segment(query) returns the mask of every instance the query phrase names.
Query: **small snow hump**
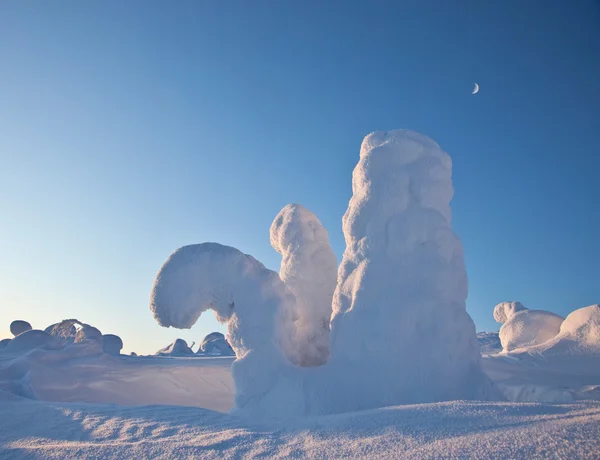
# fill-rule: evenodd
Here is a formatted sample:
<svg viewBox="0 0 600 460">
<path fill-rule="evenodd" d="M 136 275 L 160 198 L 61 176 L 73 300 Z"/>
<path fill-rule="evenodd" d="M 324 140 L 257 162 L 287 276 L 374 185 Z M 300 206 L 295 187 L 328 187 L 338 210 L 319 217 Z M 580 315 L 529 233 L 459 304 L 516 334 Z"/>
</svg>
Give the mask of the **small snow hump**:
<svg viewBox="0 0 600 460">
<path fill-rule="evenodd" d="M 26 321 L 22 320 L 14 320 L 10 325 L 10 331 L 15 337 L 27 331 L 33 330 L 31 324 Z"/>
</svg>

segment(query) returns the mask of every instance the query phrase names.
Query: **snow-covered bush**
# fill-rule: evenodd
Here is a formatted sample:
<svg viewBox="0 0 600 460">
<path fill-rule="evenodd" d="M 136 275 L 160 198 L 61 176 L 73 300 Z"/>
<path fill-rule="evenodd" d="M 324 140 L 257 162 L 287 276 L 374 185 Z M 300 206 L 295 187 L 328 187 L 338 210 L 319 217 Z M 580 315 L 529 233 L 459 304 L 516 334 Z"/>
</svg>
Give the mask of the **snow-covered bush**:
<svg viewBox="0 0 600 460">
<path fill-rule="evenodd" d="M 10 325 L 10 331 L 15 337 L 27 331 L 33 330 L 31 324 L 26 321 L 22 320 L 14 320 Z"/>
<path fill-rule="evenodd" d="M 97 342 L 102 344 L 102 335 L 101 331 L 94 327 L 86 324 L 83 324 L 77 331 L 74 339 L 74 343 L 79 343 L 88 340 Z"/>
<path fill-rule="evenodd" d="M 541 344 L 556 336 L 559 331 L 564 318 L 553 313 L 541 310 L 529 310 L 518 302 L 504 302 L 497 305 L 494 310 L 494 318 L 499 322 L 503 322 L 499 335 L 503 350 L 505 352 L 526 348 Z"/>
<path fill-rule="evenodd" d="M 54 337 L 60 342 L 66 346 L 74 342 L 76 337 L 78 328 L 82 328 L 85 324 L 75 319 L 67 319 L 60 322 L 47 327 L 45 331 Z"/>
<path fill-rule="evenodd" d="M 295 335 L 289 337 L 292 343 L 289 348 L 295 350 L 296 354 L 290 357 L 293 363 L 303 366 L 317 366 L 325 363 L 329 356 L 329 326 L 332 309 L 331 303 L 336 284 L 337 270 L 337 261 L 329 242 L 328 234 L 318 218 L 311 212 L 299 204 L 289 204 L 283 208 L 275 218 L 270 228 L 270 241 L 273 248 L 283 256 L 279 274 L 281 279 L 296 298 L 293 322 Z"/>
</svg>

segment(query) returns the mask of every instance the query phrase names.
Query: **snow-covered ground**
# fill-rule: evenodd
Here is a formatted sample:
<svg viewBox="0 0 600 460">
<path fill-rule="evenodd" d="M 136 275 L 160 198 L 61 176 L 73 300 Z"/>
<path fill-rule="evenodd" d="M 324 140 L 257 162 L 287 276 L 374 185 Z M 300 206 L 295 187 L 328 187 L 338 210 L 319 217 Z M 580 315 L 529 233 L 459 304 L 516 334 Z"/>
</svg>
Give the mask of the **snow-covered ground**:
<svg viewBox="0 0 600 460">
<path fill-rule="evenodd" d="M 515 401 L 552 401 L 544 403 L 460 401 L 391 407 L 326 416 L 284 419 L 238 417 L 226 414 L 233 406 L 234 394 L 230 366 L 235 357 L 115 357 L 106 353 L 68 358 L 58 355 L 61 351 L 35 350 L 23 356 L 11 356 L 0 352 L 0 400 L 0 458 L 125 458 L 250 457 L 259 456 L 303 457 L 418 458 L 458 456 L 510 458 L 525 457 L 592 458 L 600 451 L 600 400 L 600 363 L 575 371 L 532 354 L 514 353 L 485 356 L 482 368 L 498 388 Z M 30 388 L 29 399 L 15 395 L 19 389 Z"/>
<path fill-rule="evenodd" d="M 466 458 L 596 458 L 600 449 L 600 403 L 555 404 L 454 402 L 401 406 L 328 416 L 293 419 L 288 421 L 256 420 L 230 416 L 204 409 L 188 407 L 154 406 L 135 407 L 66 403 L 13 402 L 1 402 L 0 458 L 115 458 L 250 458 L 259 457 L 314 458 Z"/>
</svg>

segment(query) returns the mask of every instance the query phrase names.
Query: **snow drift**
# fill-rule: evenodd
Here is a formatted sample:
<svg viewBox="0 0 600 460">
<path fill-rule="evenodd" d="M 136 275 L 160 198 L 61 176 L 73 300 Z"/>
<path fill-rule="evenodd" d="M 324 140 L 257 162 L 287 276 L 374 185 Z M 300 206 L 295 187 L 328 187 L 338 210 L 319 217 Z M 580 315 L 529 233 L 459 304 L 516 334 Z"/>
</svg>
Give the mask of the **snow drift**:
<svg viewBox="0 0 600 460">
<path fill-rule="evenodd" d="M 294 363 L 303 366 L 317 366 L 325 363 L 329 356 L 329 324 L 331 316 L 331 303 L 336 284 L 337 263 L 335 255 L 330 245 L 327 231 L 315 215 L 299 204 L 289 204 L 282 209 L 274 220 L 270 228 L 270 241 L 273 248 L 283 256 L 279 274 L 281 279 L 296 298 L 296 307 L 293 320 L 294 324 L 291 348 L 297 352 L 291 358 Z"/>
<path fill-rule="evenodd" d="M 170 256 L 157 274 L 149 306 L 156 320 L 165 327 L 190 328 L 204 311 L 212 309 L 220 322 L 228 321 L 228 338 L 238 357 L 231 368 L 236 387 L 235 411 L 258 415 L 289 415 L 333 413 L 391 405 L 457 399 L 490 399 L 498 396 L 481 369 L 479 349 L 472 320 L 466 312 L 467 281 L 461 244 L 451 227 L 450 201 L 453 194 L 450 157 L 429 138 L 406 130 L 372 133 L 362 143 L 359 162 L 353 173 L 353 195 L 342 223 L 347 246 L 339 271 L 332 304 L 331 357 L 327 364 L 312 370 L 294 365 L 298 356 L 288 337 L 297 335 L 299 310 L 321 315 L 326 310 L 322 303 L 329 296 L 330 282 L 312 292 L 314 262 L 303 257 L 318 247 L 317 252 L 329 252 L 327 239 L 306 239 L 312 220 L 314 233 L 323 234 L 311 215 L 292 206 L 284 208 L 271 230 L 272 245 L 283 254 L 282 279 L 253 258 L 233 248 L 210 243 L 181 247 Z"/>
<path fill-rule="evenodd" d="M 553 313 L 541 310 L 529 310 L 523 306 L 520 302 L 504 302 L 497 305 L 494 310 L 494 318 L 503 324 L 499 332 L 500 339 L 504 353 L 518 349 L 525 348 L 541 344 L 554 337 L 558 334 L 564 318 Z"/>
</svg>

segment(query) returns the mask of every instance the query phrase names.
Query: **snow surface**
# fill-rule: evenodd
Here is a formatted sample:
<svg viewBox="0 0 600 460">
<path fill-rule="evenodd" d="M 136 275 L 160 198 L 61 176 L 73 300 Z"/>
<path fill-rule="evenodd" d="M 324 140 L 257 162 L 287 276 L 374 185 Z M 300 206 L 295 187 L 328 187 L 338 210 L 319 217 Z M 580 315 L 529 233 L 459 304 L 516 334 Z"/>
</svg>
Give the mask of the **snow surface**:
<svg viewBox="0 0 600 460">
<path fill-rule="evenodd" d="M 15 354 L 5 350 L 0 351 L 0 392 L 42 401 L 102 403 L 134 405 L 163 404 L 203 407 L 223 412 L 232 410 L 234 390 L 230 369 L 233 358 L 204 358 L 194 356 L 190 358 L 144 357 L 115 356 L 102 352 L 93 341 L 70 345 L 66 349 L 48 350 L 39 348 L 25 353 Z"/>
<path fill-rule="evenodd" d="M 290 338 L 293 343 L 288 347 L 297 353 L 290 357 L 293 363 L 303 366 L 315 366 L 324 364 L 329 359 L 329 326 L 332 310 L 332 299 L 336 284 L 337 272 L 337 260 L 329 242 L 328 234 L 318 218 L 311 212 L 299 204 L 289 204 L 283 208 L 275 218 L 270 228 L 270 239 L 272 247 L 283 256 L 279 274 L 281 279 L 296 298 L 296 306 L 293 319 L 294 326 L 291 330 Z"/>
<path fill-rule="evenodd" d="M 480 347 L 480 351 L 482 355 L 496 354 L 502 352 L 502 347 L 499 336 L 498 332 L 478 332 L 477 335 L 477 339 L 479 343 Z"/>
<path fill-rule="evenodd" d="M 348 458 L 388 459 L 393 458 L 421 459 L 426 458 L 597 458 L 600 447 L 600 404 L 591 402 L 556 405 L 548 404 L 457 402 L 402 406 L 329 416 L 304 418 L 285 421 L 257 420 L 229 416 L 204 409 L 166 406 L 129 407 L 109 405 L 58 404 L 7 400 L 0 403 L 2 418 L 0 434 L 0 458 L 170 458 Z"/>
</svg>

